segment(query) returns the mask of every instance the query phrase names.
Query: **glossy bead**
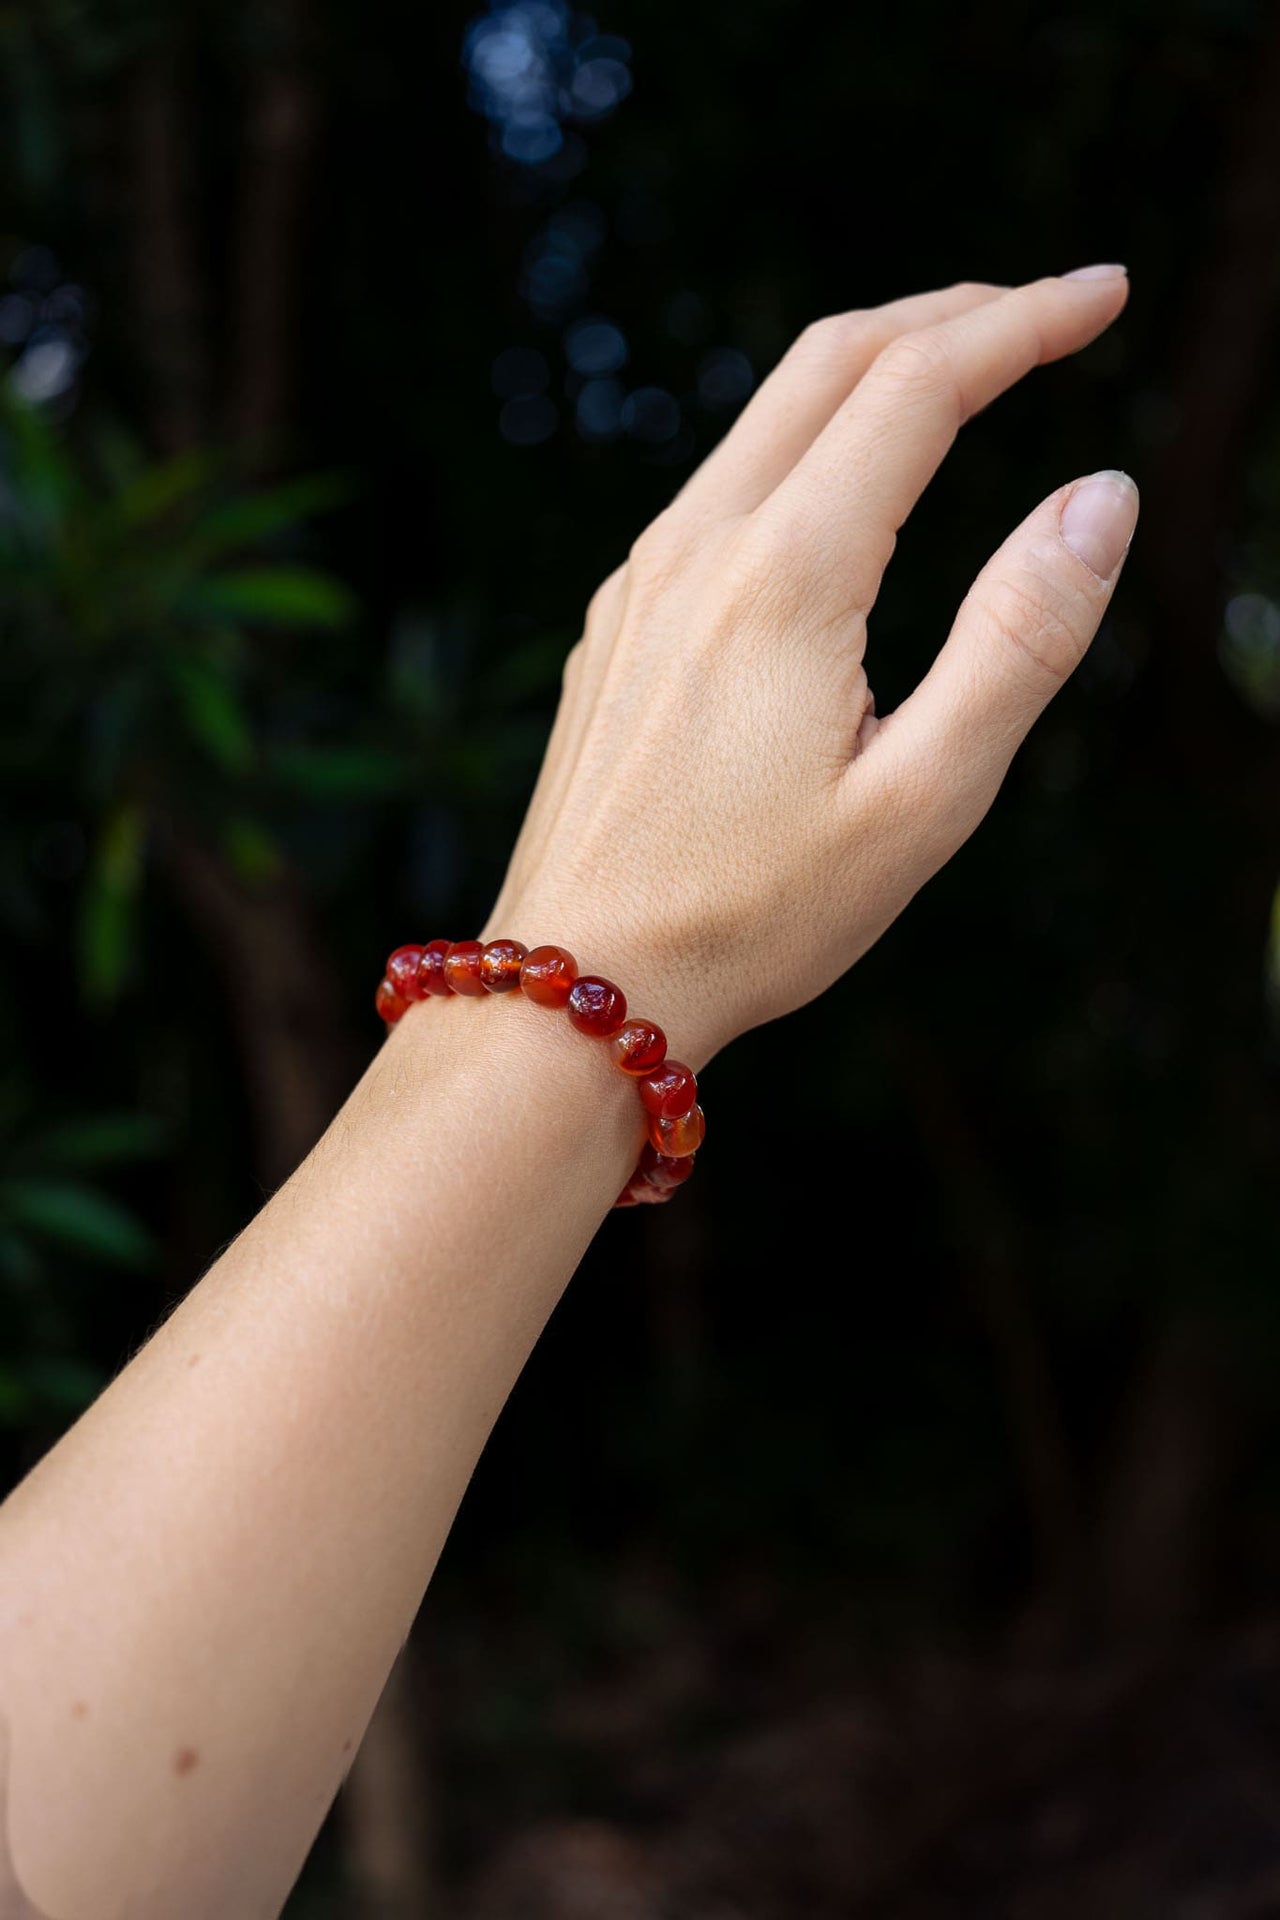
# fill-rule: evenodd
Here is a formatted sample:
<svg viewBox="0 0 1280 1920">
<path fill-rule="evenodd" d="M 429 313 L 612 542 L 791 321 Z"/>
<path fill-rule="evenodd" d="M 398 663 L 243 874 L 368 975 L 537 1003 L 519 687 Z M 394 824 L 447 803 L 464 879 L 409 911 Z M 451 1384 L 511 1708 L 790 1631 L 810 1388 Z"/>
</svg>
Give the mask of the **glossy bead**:
<svg viewBox="0 0 1280 1920">
<path fill-rule="evenodd" d="M 479 976 L 486 990 L 491 993 L 503 993 L 519 989 L 522 964 L 529 950 L 521 943 L 511 940 L 497 940 L 484 946 L 479 965 Z"/>
<path fill-rule="evenodd" d="M 615 1208 L 635 1206 L 642 1203 L 640 1195 L 634 1185 L 629 1182 L 617 1199 L 614 1204 Z"/>
<path fill-rule="evenodd" d="M 650 1143 L 662 1155 L 681 1159 L 696 1152 L 703 1142 L 705 1131 L 705 1122 L 702 1109 L 695 1105 L 689 1113 L 676 1116 L 650 1116 L 648 1130 Z"/>
<path fill-rule="evenodd" d="M 626 1021 L 626 999 L 622 991 L 611 982 L 596 976 L 582 976 L 574 982 L 567 999 L 567 1009 L 570 1022 L 578 1030 L 594 1037 L 609 1038 L 617 1033 Z"/>
<path fill-rule="evenodd" d="M 423 991 L 417 977 L 422 951 L 421 945 L 406 945 L 395 950 L 388 959 L 386 965 L 386 977 L 399 997 L 406 1002 L 421 999 Z"/>
<path fill-rule="evenodd" d="M 418 979 L 426 995 L 447 997 L 453 992 L 444 975 L 444 959 L 452 943 L 445 939 L 434 939 L 424 946 L 418 972 Z"/>
<path fill-rule="evenodd" d="M 682 1183 L 692 1174 L 694 1163 L 694 1154 L 678 1158 L 656 1151 L 650 1143 L 645 1149 L 641 1159 L 640 1168 L 649 1184 L 665 1192 L 669 1192 Z"/>
<path fill-rule="evenodd" d="M 689 1112 L 696 1103 L 697 1095 L 696 1077 L 691 1069 L 677 1061 L 667 1060 L 658 1071 L 640 1080 L 639 1090 L 641 1102 L 647 1113 L 655 1117 L 674 1118 Z"/>
<path fill-rule="evenodd" d="M 645 1021 L 631 1020 L 626 1022 L 611 1040 L 610 1051 L 616 1065 L 625 1073 L 635 1076 L 649 1076 L 663 1065 L 666 1051 L 666 1039 L 661 1029 Z"/>
<path fill-rule="evenodd" d="M 479 997 L 485 995 L 486 989 L 479 970 L 483 947 L 477 939 L 452 943 L 448 948 L 442 965 L 445 980 L 454 993 L 466 997 Z"/>
<path fill-rule="evenodd" d="M 390 979 L 384 978 L 378 987 L 375 997 L 375 1007 L 380 1017 L 389 1025 L 396 1023 L 408 1009 L 408 1004 L 397 992 Z"/>
<path fill-rule="evenodd" d="M 520 986 L 525 996 L 538 1005 L 553 1008 L 564 1008 L 578 973 L 576 961 L 565 949 L 545 944 L 532 950 L 521 964 Z"/>
</svg>

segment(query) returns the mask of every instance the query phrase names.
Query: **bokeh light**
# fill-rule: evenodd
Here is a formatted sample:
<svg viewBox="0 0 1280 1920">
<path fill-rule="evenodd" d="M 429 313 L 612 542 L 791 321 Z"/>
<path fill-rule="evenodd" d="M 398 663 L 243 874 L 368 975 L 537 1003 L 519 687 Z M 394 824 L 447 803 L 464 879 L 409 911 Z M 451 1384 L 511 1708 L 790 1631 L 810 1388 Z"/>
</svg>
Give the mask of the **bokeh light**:
<svg viewBox="0 0 1280 1920">
<path fill-rule="evenodd" d="M 594 20 L 557 0 L 518 0 L 513 4 L 496 2 L 471 25 L 464 39 L 463 62 L 470 78 L 470 104 L 490 122 L 502 155 L 520 165 L 537 168 L 554 161 L 566 146 L 568 124 L 594 124 L 613 112 L 631 91 L 630 47 L 622 37 L 598 34 Z"/>
<path fill-rule="evenodd" d="M 1260 592 L 1246 592 L 1233 596 L 1225 607 L 1219 653 L 1225 670 L 1236 689 L 1256 711 L 1268 717 L 1280 715 L 1280 605 Z"/>
<path fill-rule="evenodd" d="M 585 382 L 577 397 L 575 412 L 575 425 L 580 436 L 587 441 L 606 441 L 615 439 L 623 432 L 622 411 L 626 396 L 625 389 L 618 380 L 611 378 L 595 378 Z"/>
<path fill-rule="evenodd" d="M 576 322 L 566 332 L 564 344 L 566 358 L 572 370 L 585 376 L 597 376 L 615 373 L 626 364 L 628 357 L 627 341 L 620 328 L 610 320 L 591 318 Z"/>
<path fill-rule="evenodd" d="M 0 299 L 0 344 L 16 353 L 8 374 L 10 388 L 30 405 L 73 404 L 79 375 L 89 349 L 87 297 L 80 286 L 63 281 L 61 266 L 52 250 L 40 244 L 24 247 L 13 259 L 8 273 L 9 289 Z"/>
<path fill-rule="evenodd" d="M 746 400 L 754 387 L 754 371 L 746 355 L 736 349 L 721 347 L 712 350 L 703 356 L 698 369 L 697 385 L 699 399 L 704 406 L 713 410 L 736 407 Z"/>
<path fill-rule="evenodd" d="M 621 408 L 621 425 L 630 436 L 645 445 L 656 446 L 673 440 L 680 430 L 682 419 L 679 403 L 671 393 L 660 387 L 649 386 L 640 388 L 628 395 Z"/>
</svg>

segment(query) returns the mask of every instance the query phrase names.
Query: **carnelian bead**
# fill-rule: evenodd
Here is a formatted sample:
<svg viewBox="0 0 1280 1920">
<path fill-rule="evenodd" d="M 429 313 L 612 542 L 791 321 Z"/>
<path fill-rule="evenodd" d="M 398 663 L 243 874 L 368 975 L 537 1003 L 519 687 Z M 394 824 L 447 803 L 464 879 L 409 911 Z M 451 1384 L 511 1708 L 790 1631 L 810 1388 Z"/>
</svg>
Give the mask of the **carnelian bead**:
<svg viewBox="0 0 1280 1920">
<path fill-rule="evenodd" d="M 667 1060 L 658 1071 L 640 1080 L 639 1091 L 641 1102 L 648 1114 L 662 1118 L 676 1118 L 688 1113 L 696 1103 L 697 1095 L 696 1078 L 691 1068 L 677 1061 Z"/>
<path fill-rule="evenodd" d="M 479 977 L 489 993 L 505 993 L 519 988 L 522 964 L 529 950 L 520 942 L 509 940 L 498 940 L 485 945 L 479 964 Z"/>
<path fill-rule="evenodd" d="M 702 1144 L 705 1132 L 705 1122 L 702 1109 L 695 1105 L 688 1114 L 673 1116 L 651 1116 L 648 1125 L 649 1139 L 656 1151 L 668 1157 L 681 1158 L 694 1154 Z"/>
<path fill-rule="evenodd" d="M 646 1144 L 641 1157 L 638 1170 L 650 1184 L 662 1191 L 669 1192 L 688 1178 L 693 1170 L 694 1158 L 692 1154 L 677 1158 L 655 1150 L 652 1144 Z"/>
<path fill-rule="evenodd" d="M 424 945 L 418 971 L 418 979 L 426 995 L 448 997 L 453 990 L 444 976 L 444 960 L 452 943 L 445 939 L 435 939 Z"/>
<path fill-rule="evenodd" d="M 632 1183 L 628 1183 L 614 1204 L 615 1208 L 628 1207 L 641 1204 L 641 1196 Z"/>
<path fill-rule="evenodd" d="M 407 945 L 394 950 L 386 964 L 386 977 L 399 996 L 406 1001 L 415 1001 L 422 998 L 425 990 L 418 979 L 418 970 L 421 962 L 423 950 L 420 945 Z"/>
<path fill-rule="evenodd" d="M 635 1076 L 647 1076 L 659 1069 L 665 1060 L 666 1038 L 660 1029 L 646 1021 L 632 1020 L 625 1023 L 612 1039 L 610 1049 L 614 1061 L 624 1073 Z"/>
<path fill-rule="evenodd" d="M 443 964 L 444 978 L 453 992 L 461 996 L 480 997 L 487 992 L 479 971 L 483 947 L 481 942 L 475 939 L 452 943 L 447 950 Z"/>
<path fill-rule="evenodd" d="M 567 1009 L 570 1021 L 578 1030 L 595 1037 L 608 1038 L 617 1033 L 626 1020 L 626 999 L 622 991 L 611 982 L 596 976 L 582 976 L 574 983 L 568 996 Z"/>
<path fill-rule="evenodd" d="M 556 946 L 545 945 L 532 949 L 521 965 L 520 986 L 525 995 L 536 1004 L 552 1008 L 564 1008 L 578 973 L 577 963 L 568 952 Z"/>
<path fill-rule="evenodd" d="M 396 991 L 390 979 L 384 978 L 378 987 L 375 997 L 376 1010 L 382 1019 L 389 1025 L 396 1023 L 408 1009 L 408 1004 Z"/>
</svg>

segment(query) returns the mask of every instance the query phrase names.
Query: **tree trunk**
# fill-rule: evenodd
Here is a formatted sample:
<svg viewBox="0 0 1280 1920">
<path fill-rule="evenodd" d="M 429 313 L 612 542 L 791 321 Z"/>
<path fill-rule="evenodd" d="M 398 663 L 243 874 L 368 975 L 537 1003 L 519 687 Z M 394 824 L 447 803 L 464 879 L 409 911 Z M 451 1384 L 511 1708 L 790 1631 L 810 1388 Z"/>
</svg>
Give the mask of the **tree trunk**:
<svg viewBox="0 0 1280 1920">
<path fill-rule="evenodd" d="M 145 346 L 144 368 L 149 377 L 148 405 L 151 440 L 160 452 L 172 455 L 205 443 L 210 429 L 210 353 L 205 331 L 203 238 L 190 217 L 196 188 L 191 177 L 190 103 L 184 84 L 180 39 L 153 48 L 132 72 L 124 103 L 125 131 L 131 161 L 130 200 L 134 210 L 132 238 L 132 281 L 138 336 Z"/>
</svg>

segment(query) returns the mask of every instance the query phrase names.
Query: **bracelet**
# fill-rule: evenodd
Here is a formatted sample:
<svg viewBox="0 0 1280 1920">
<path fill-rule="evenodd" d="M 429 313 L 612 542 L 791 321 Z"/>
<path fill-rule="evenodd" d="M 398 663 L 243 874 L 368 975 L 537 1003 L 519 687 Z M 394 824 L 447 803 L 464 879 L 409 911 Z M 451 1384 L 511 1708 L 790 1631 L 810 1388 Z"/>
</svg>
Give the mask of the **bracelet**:
<svg viewBox="0 0 1280 1920">
<path fill-rule="evenodd" d="M 587 1035 L 607 1040 L 614 1063 L 636 1082 L 649 1136 L 636 1168 L 615 1206 L 663 1203 L 692 1172 L 694 1157 L 704 1138 L 705 1119 L 697 1100 L 697 1078 L 687 1065 L 667 1058 L 665 1034 L 649 1021 L 629 1019 L 623 991 L 600 976 L 580 976 L 575 959 L 563 948 L 544 944 L 530 951 L 518 941 L 438 940 L 400 947 L 391 954 L 375 997 L 376 1010 L 388 1027 L 399 1021 L 412 1003 L 458 995 L 470 998 L 519 990 L 536 1005 L 565 1010 L 572 1025 Z"/>
</svg>

